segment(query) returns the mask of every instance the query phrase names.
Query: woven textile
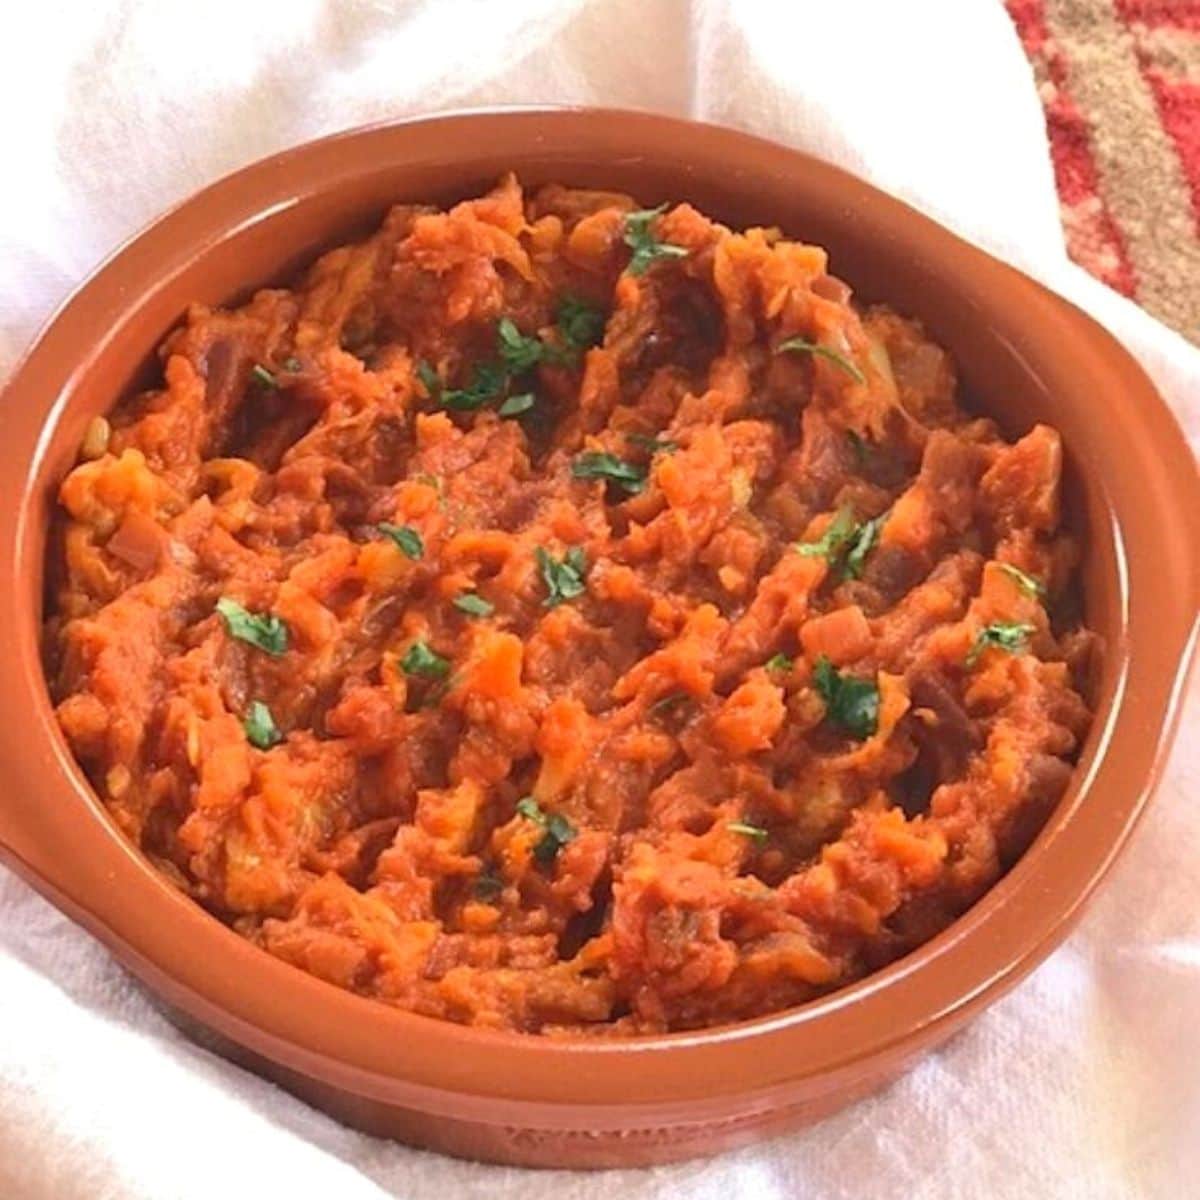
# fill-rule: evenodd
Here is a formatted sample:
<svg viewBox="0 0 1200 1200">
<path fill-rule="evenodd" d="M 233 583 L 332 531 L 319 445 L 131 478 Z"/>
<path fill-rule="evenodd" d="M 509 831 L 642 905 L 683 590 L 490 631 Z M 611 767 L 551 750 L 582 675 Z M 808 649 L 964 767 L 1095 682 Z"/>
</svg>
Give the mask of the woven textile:
<svg viewBox="0 0 1200 1200">
<path fill-rule="evenodd" d="M 1036 76 L 1045 113 L 1069 254 L 1080 265 L 1192 340 L 1200 344 L 1200 0 L 1005 0 Z"/>
</svg>

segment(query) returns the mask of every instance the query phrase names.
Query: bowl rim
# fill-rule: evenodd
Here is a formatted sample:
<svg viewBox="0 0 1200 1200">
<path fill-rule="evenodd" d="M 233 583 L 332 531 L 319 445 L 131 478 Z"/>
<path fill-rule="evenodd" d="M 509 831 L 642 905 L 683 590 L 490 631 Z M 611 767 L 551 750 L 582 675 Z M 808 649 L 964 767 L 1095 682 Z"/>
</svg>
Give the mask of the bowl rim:
<svg viewBox="0 0 1200 1200">
<path fill-rule="evenodd" d="M 1177 670 L 1149 678 L 1133 652 L 1148 633 L 1130 619 L 1132 550 L 1125 515 L 1108 506 L 1118 561 L 1121 612 L 1113 695 L 1069 792 L 1029 851 L 980 901 L 941 934 L 877 973 L 802 1006 L 737 1024 L 686 1032 L 618 1039 L 555 1039 L 467 1027 L 389 1007 L 319 981 L 251 945 L 170 886 L 117 831 L 72 758 L 50 710 L 38 649 L 38 604 L 29 587 L 13 587 L 0 596 L 0 647 L 10 665 L 0 695 L 9 714 L 32 712 L 33 733 L 17 720 L 0 724 L 0 758 L 11 766 L 9 799 L 0 800 L 0 858 L 6 860 L 112 948 L 170 1002 L 266 1058 L 373 1098 L 502 1123 L 526 1108 L 552 1122 L 547 1107 L 586 1109 L 594 1123 L 626 1121 L 631 1104 L 690 1114 L 736 1092 L 769 1103 L 802 1079 L 847 1077 L 875 1058 L 960 1020 L 1027 974 L 1062 938 L 1128 838 L 1163 767 L 1195 642 L 1200 569 L 1185 538 L 1159 541 L 1192 619 L 1169 616 Z M 31 541 L 40 470 L 53 430 L 96 354 L 77 350 L 80 330 L 100 331 L 126 274 L 135 272 L 125 314 L 156 284 L 155 262 L 211 252 L 233 233 L 305 195 L 336 186 L 313 174 L 332 155 L 372 147 L 400 157 L 412 143 L 449 145 L 465 126 L 605 139 L 602 127 L 618 125 L 630 145 L 698 136 L 754 172 L 784 159 L 832 190 L 850 191 L 899 236 L 936 248 L 1024 301 L 1032 315 L 1078 333 L 1076 353 L 1098 380 L 1116 374 L 1146 415 L 1141 436 L 1157 455 L 1165 444 L 1168 482 L 1200 498 L 1193 459 L 1161 398 L 1128 354 L 1077 309 L 891 197 L 822 160 L 736 130 L 646 112 L 568 107 L 513 106 L 378 122 L 319 138 L 241 167 L 189 197 L 130 238 L 98 267 L 47 321 L 4 385 L 5 408 L 18 410 L 0 471 L 0 499 L 17 517 L 0 534 L 0 557 L 18 582 L 39 571 L 44 547 Z M 71 875 L 55 862 L 54 847 L 68 844 L 93 867 Z M 1112 783 L 1114 742 L 1138 764 L 1122 768 L 1125 787 Z M 129 891 L 119 904 L 105 890 L 114 880 Z M 40 797 L 14 814 L 12 794 Z M 1128 719 L 1130 694 L 1139 702 L 1137 727 Z M 1096 804 L 1091 793 L 1106 786 L 1117 793 Z M 185 945 L 204 953 L 189 964 Z"/>
</svg>

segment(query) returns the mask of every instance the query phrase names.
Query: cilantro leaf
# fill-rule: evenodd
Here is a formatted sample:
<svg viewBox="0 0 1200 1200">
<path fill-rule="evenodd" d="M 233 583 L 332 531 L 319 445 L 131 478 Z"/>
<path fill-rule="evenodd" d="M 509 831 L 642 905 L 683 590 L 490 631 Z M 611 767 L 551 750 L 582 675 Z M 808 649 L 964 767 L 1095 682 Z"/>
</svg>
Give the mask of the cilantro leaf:
<svg viewBox="0 0 1200 1200">
<path fill-rule="evenodd" d="M 979 630 L 964 663 L 968 669 L 974 667 L 984 652 L 991 646 L 1015 655 L 1024 649 L 1028 637 L 1035 632 L 1035 627 L 1031 624 L 1007 622 L 994 622 Z"/>
<path fill-rule="evenodd" d="M 847 506 L 839 510 L 822 535 L 816 541 L 799 543 L 796 548 L 801 555 L 813 557 L 823 557 L 832 565 L 845 547 L 855 535 L 857 524 L 851 510 Z"/>
<path fill-rule="evenodd" d="M 483 617 L 494 613 L 494 605 L 474 592 L 466 592 L 460 594 L 453 599 L 452 603 L 458 610 L 469 616 Z"/>
<path fill-rule="evenodd" d="M 617 484 L 630 495 L 637 495 L 645 489 L 646 473 L 644 469 L 621 459 L 613 454 L 605 452 L 586 452 L 579 455 L 572 464 L 571 473 L 576 479 L 593 479 L 600 478 Z"/>
<path fill-rule="evenodd" d="M 822 655 L 816 661 L 813 675 L 816 688 L 825 703 L 827 721 L 841 727 L 858 740 L 866 739 L 875 733 L 878 727 L 879 691 L 875 682 L 839 673 L 826 656 Z"/>
<path fill-rule="evenodd" d="M 237 602 L 227 597 L 221 597 L 216 604 L 216 610 L 223 619 L 229 633 L 232 637 L 246 642 L 274 657 L 279 657 L 286 651 L 288 643 L 288 630 L 284 622 L 272 613 L 260 614 L 252 613 Z"/>
<path fill-rule="evenodd" d="M 733 821 L 726 824 L 726 828 L 732 832 L 741 834 L 751 839 L 760 845 L 764 845 L 769 839 L 769 830 L 743 821 Z"/>
<path fill-rule="evenodd" d="M 790 672 L 793 666 L 793 659 L 781 652 L 775 654 L 764 664 L 766 670 L 771 671 Z"/>
<path fill-rule="evenodd" d="M 1011 578 L 1023 592 L 1036 599 L 1044 597 L 1046 590 L 1044 585 L 1039 581 L 1011 563 L 1002 562 L 998 564 L 1001 570 Z"/>
<path fill-rule="evenodd" d="M 259 749 L 266 750 L 281 742 L 283 736 L 276 725 L 268 706 L 263 701 L 255 700 L 251 704 L 243 723 L 243 728 L 250 743 Z"/>
<path fill-rule="evenodd" d="M 606 318 L 603 312 L 574 297 L 563 297 L 558 307 L 556 318 L 557 326 L 565 343 L 576 351 L 584 349 L 598 343 L 603 335 L 606 323 Z"/>
<path fill-rule="evenodd" d="M 470 382 L 464 388 L 452 389 L 443 389 L 441 393 L 441 403 L 444 407 L 457 411 L 475 411 L 501 396 L 507 383 L 507 376 L 503 367 L 492 363 L 482 363 L 475 366 Z"/>
<path fill-rule="evenodd" d="M 841 578 L 846 579 L 859 579 L 867 556 L 873 548 L 887 519 L 886 513 L 861 523 L 857 523 L 849 507 L 842 507 L 827 527 L 823 535 L 815 541 L 796 544 L 796 549 L 802 555 L 824 557 L 832 568 L 840 564 Z"/>
<path fill-rule="evenodd" d="M 419 559 L 423 556 L 424 550 L 423 541 L 419 532 L 410 526 L 381 523 L 376 526 L 377 530 L 387 537 L 409 558 L 415 560 Z"/>
<path fill-rule="evenodd" d="M 558 813 L 545 813 L 532 796 L 525 796 L 516 804 L 516 812 L 542 829 L 543 835 L 534 848 L 534 855 L 538 862 L 544 865 L 552 861 L 563 847 L 577 836 L 576 830 L 566 818 Z"/>
<path fill-rule="evenodd" d="M 405 674 L 435 679 L 444 679 L 449 675 L 450 661 L 434 652 L 422 639 L 413 642 L 400 660 L 400 665 Z"/>
<path fill-rule="evenodd" d="M 547 359 L 550 348 L 537 337 L 523 335 L 511 318 L 505 317 L 499 321 L 497 328 L 497 350 L 504 365 L 511 374 L 518 375 L 526 372 Z"/>
<path fill-rule="evenodd" d="M 547 589 L 547 597 L 543 605 L 549 609 L 582 594 L 586 589 L 585 577 L 587 568 L 584 552 L 581 547 L 571 547 L 561 561 L 555 559 L 543 548 L 539 546 L 534 551 L 542 579 Z"/>
<path fill-rule="evenodd" d="M 778 345 L 776 352 L 800 352 L 823 357 L 837 365 L 857 382 L 861 384 L 866 382 L 865 377 L 859 367 L 851 360 L 833 349 L 800 337 L 791 337 Z"/>
<path fill-rule="evenodd" d="M 514 417 L 525 413 L 534 407 L 535 397 L 532 391 L 508 397 L 499 407 L 498 412 L 501 417 Z"/>
<path fill-rule="evenodd" d="M 472 889 L 475 898 L 485 902 L 490 902 L 499 898 L 504 888 L 504 882 L 495 872 L 495 868 L 488 866 L 476 878 Z"/>
<path fill-rule="evenodd" d="M 252 380 L 260 386 L 266 389 L 274 389 L 278 387 L 278 382 L 274 373 L 261 364 L 256 363 L 252 368 L 250 373 Z"/>
<path fill-rule="evenodd" d="M 861 578 L 865 560 L 877 541 L 888 515 L 884 513 L 859 525 L 851 538 L 843 567 L 844 578 L 855 579 Z"/>
<path fill-rule="evenodd" d="M 671 453 L 679 449 L 679 444 L 671 440 L 634 432 L 625 435 L 627 440 L 633 444 L 646 449 L 653 453 L 661 452 Z"/>
<path fill-rule="evenodd" d="M 416 375 L 431 399 L 436 399 L 441 391 L 441 380 L 436 370 L 425 359 L 417 361 L 415 368 Z"/>
<path fill-rule="evenodd" d="M 689 252 L 686 248 L 657 240 L 650 226 L 668 208 L 665 203 L 653 209 L 632 211 L 625 214 L 623 240 L 633 251 L 627 269 L 630 275 L 641 276 L 657 259 L 686 257 Z"/>
</svg>

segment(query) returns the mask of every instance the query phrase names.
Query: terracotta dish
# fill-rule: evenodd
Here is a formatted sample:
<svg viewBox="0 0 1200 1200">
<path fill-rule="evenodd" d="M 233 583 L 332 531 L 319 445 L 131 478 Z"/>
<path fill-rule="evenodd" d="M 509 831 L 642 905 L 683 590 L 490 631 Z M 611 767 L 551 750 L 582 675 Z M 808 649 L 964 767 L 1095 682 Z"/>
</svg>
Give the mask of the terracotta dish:
<svg viewBox="0 0 1200 1200">
<path fill-rule="evenodd" d="M 6 656 L 0 748 L 8 775 L 0 812 L 0 856 L 105 944 L 164 1000 L 179 1020 L 207 1031 L 224 1051 L 355 1126 L 465 1156 L 530 1165 L 634 1165 L 712 1152 L 805 1123 L 878 1086 L 1021 978 L 1065 936 L 1140 816 L 1166 751 L 1197 627 L 1200 557 L 1183 517 L 1200 503 L 1195 461 L 1166 408 L 1133 360 L 1086 315 L 855 178 L 804 156 L 734 132 L 639 113 L 517 110 L 452 116 L 357 131 L 311 144 L 237 172 L 161 219 L 100 269 L 50 322 L 4 391 L 9 424 L 0 462 L 0 499 L 10 513 L 0 545 L 13 585 L 0 600 L 0 636 Z M 300 972 L 236 935 L 168 883 L 114 826 L 74 760 L 54 719 L 40 655 L 46 540 L 55 495 L 93 417 L 155 379 L 154 349 L 191 303 L 235 304 L 263 285 L 284 283 L 324 249 L 366 235 L 397 200 L 444 204 L 480 192 L 510 169 L 530 188 L 546 181 L 627 191 L 646 204 L 685 199 L 731 227 L 770 226 L 829 249 L 835 270 L 861 298 L 918 318 L 956 360 L 968 405 L 996 420 L 1010 441 L 1041 422 L 1060 431 L 1065 449 L 1065 522 L 1082 544 L 1083 619 L 1105 645 L 1087 700 L 1095 714 L 1069 788 L 1017 866 L 952 926 L 878 972 L 809 1003 L 732 1026 L 618 1039 L 541 1038 L 456 1025 L 384 1006 Z"/>
</svg>

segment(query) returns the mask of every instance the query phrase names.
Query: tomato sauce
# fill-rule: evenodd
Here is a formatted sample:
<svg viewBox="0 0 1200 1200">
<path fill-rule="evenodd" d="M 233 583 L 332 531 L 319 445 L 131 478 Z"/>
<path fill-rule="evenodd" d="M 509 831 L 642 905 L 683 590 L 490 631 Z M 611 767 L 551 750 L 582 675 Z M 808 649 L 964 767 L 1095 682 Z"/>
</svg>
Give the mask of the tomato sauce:
<svg viewBox="0 0 1200 1200">
<path fill-rule="evenodd" d="M 641 211 L 627 195 L 547 186 L 528 196 L 513 177 L 447 211 L 401 204 L 369 239 L 326 253 L 292 289 L 263 290 L 238 309 L 195 307 L 163 344 L 161 384 L 94 422 L 60 493 L 45 657 L 61 727 L 114 821 L 173 883 L 263 950 L 340 987 L 436 1018 L 535 1033 L 625 1035 L 720 1024 L 792 1006 L 866 975 L 934 935 L 974 902 L 1022 853 L 1066 788 L 1090 715 L 1083 697 L 1095 640 L 1072 616 L 1076 544 L 1060 527 L 1060 439 L 1042 424 L 1009 442 L 993 421 L 959 407 L 954 363 L 911 319 L 855 302 L 820 250 L 765 228 L 731 232 L 685 203 Z"/>
</svg>

